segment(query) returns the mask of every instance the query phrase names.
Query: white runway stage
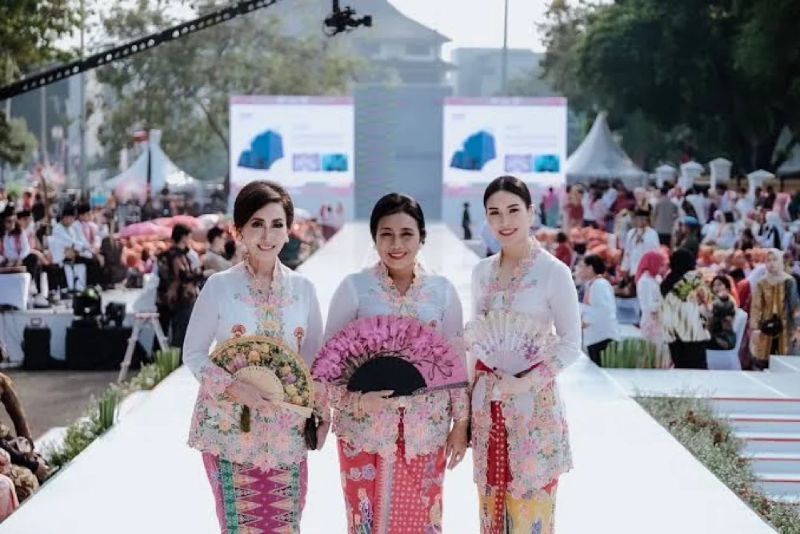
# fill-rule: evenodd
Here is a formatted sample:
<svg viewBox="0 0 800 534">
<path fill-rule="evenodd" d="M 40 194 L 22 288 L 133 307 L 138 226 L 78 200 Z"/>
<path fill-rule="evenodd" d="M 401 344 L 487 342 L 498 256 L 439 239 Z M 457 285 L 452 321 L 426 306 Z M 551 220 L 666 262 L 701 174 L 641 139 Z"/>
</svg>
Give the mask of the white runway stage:
<svg viewBox="0 0 800 534">
<path fill-rule="evenodd" d="M 576 468 L 563 477 L 558 491 L 557 528 L 558 534 L 763 533 L 774 532 L 635 403 L 608 376 L 584 358 L 566 372 L 560 381 L 570 424 Z M 88 449 L 0 527 L 0 534 L 68 534 L 213 533 L 218 531 L 212 497 L 198 453 L 184 445 L 197 384 L 189 372 L 183 368 L 166 380 L 107 434 Z M 303 534 L 346 533 L 335 447 L 330 439 L 321 453 L 310 454 L 308 501 L 303 518 Z M 316 284 L 323 310 L 341 278 L 373 258 L 366 224 L 349 225 L 301 268 Z M 453 279 L 469 314 L 469 273 L 477 259 L 445 226 L 432 226 L 424 253 L 425 266 Z M 444 533 L 477 534 L 477 495 L 471 479 L 471 457 L 445 478 Z"/>
</svg>

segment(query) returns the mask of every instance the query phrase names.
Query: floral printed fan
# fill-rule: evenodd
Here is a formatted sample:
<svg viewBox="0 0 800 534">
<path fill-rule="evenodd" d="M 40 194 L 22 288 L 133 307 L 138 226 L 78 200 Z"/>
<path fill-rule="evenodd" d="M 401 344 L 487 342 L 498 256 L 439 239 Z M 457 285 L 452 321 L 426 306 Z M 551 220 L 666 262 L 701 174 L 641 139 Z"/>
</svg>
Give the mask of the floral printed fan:
<svg viewBox="0 0 800 534">
<path fill-rule="evenodd" d="M 386 390 L 394 390 L 393 397 L 449 388 L 464 387 L 468 384 L 467 372 L 461 355 L 438 331 L 413 318 L 393 316 L 376 316 L 353 321 L 327 342 L 318 355 L 312 367 L 312 376 L 323 383 L 346 386 L 348 390 L 364 392 Z"/>
<path fill-rule="evenodd" d="M 233 338 L 219 345 L 210 356 L 211 361 L 239 379 L 258 388 L 264 397 L 277 399 L 275 403 L 307 417 L 312 415 L 314 397 L 313 384 L 308 368 L 300 355 L 285 344 L 283 340 L 265 336 L 242 336 Z M 250 421 L 250 409 L 246 405 L 242 412 L 242 431 L 249 431 Z"/>
<path fill-rule="evenodd" d="M 553 349 L 558 340 L 549 324 L 526 314 L 494 310 L 481 317 L 466 324 L 465 337 L 468 353 L 490 368 L 514 375 L 525 371 L 542 361 Z"/>
</svg>

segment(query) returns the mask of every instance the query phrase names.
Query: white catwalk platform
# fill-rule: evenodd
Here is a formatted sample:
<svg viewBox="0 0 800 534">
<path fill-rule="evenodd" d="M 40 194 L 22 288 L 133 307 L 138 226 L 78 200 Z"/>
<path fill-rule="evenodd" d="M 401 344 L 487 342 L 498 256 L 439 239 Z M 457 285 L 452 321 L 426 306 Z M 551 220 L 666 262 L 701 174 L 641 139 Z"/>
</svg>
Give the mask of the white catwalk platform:
<svg viewBox="0 0 800 534">
<path fill-rule="evenodd" d="M 575 469 L 561 479 L 557 515 L 558 534 L 757 533 L 774 532 L 657 424 L 605 374 L 583 357 L 560 379 L 572 434 Z M 110 534 L 171 533 L 210 534 L 218 531 L 212 498 L 199 455 L 184 444 L 197 385 L 188 370 L 180 369 L 158 387 L 105 436 L 90 447 L 0 527 L 0 534 Z M 321 453 L 311 453 L 309 493 L 302 526 L 304 534 L 337 534 L 346 533 L 335 448 L 330 439 Z M 316 283 L 323 310 L 342 276 L 374 258 L 366 224 L 350 224 L 301 268 Z M 432 226 L 424 253 L 425 266 L 451 277 L 468 309 L 470 271 L 477 259 L 445 226 Z M 477 495 L 471 479 L 470 457 L 445 479 L 444 533 L 477 534 Z"/>
</svg>

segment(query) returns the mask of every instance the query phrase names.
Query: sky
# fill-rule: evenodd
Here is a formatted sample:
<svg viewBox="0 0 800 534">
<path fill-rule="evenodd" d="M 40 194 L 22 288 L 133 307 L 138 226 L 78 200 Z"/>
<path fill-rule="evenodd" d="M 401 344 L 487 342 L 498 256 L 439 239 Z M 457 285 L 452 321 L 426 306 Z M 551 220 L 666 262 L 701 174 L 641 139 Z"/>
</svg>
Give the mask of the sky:
<svg viewBox="0 0 800 534">
<path fill-rule="evenodd" d="M 503 47 L 504 0 L 389 0 L 393 5 L 404 14 L 450 38 L 453 42 L 446 48 L 445 55 L 449 54 L 449 49 L 463 47 Z M 543 22 L 547 0 L 508 0 L 508 46 L 512 48 L 523 48 L 544 51 L 536 25 Z M 346 0 L 341 1 L 346 6 Z"/>
<path fill-rule="evenodd" d="M 444 59 L 449 60 L 452 48 L 469 47 L 503 47 L 503 15 L 505 0 L 389 0 L 397 9 L 407 16 L 443 34 L 453 41 L 443 48 Z M 508 44 L 510 48 L 523 48 L 538 51 L 544 50 L 536 25 L 543 22 L 546 5 L 550 0 L 507 0 L 509 12 L 508 31 Z M 182 4 L 174 0 L 171 11 L 180 19 L 189 20 L 193 15 L 190 1 Z M 62 41 L 65 46 L 77 46 L 79 36 L 75 35 Z M 114 2 L 132 4 L 135 0 L 114 0 Z M 348 0 L 340 0 L 343 7 L 348 5 Z"/>
</svg>

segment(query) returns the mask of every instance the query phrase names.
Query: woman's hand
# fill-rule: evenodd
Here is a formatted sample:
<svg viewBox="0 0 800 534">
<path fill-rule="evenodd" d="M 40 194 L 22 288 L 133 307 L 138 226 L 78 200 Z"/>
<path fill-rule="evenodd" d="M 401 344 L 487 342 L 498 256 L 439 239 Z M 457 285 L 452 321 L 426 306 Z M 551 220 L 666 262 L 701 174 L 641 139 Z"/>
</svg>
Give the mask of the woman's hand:
<svg viewBox="0 0 800 534">
<path fill-rule="evenodd" d="M 379 391 L 375 391 L 358 394 L 358 397 L 356 403 L 356 413 L 359 417 L 367 413 L 372 413 L 380 411 L 384 408 L 391 402 L 387 399 L 395 392 L 392 390 L 383 390 Z"/>
<path fill-rule="evenodd" d="M 274 397 L 265 398 L 262 394 L 256 387 L 242 381 L 236 380 L 226 390 L 228 394 L 235 403 L 245 405 L 253 409 L 262 409 L 269 408 L 272 402 L 275 402 L 281 399 Z"/>
<path fill-rule="evenodd" d="M 468 445 L 468 431 L 469 419 L 463 419 L 455 423 L 447 438 L 446 449 L 447 468 L 451 470 L 457 466 L 463 459 Z"/>
</svg>

